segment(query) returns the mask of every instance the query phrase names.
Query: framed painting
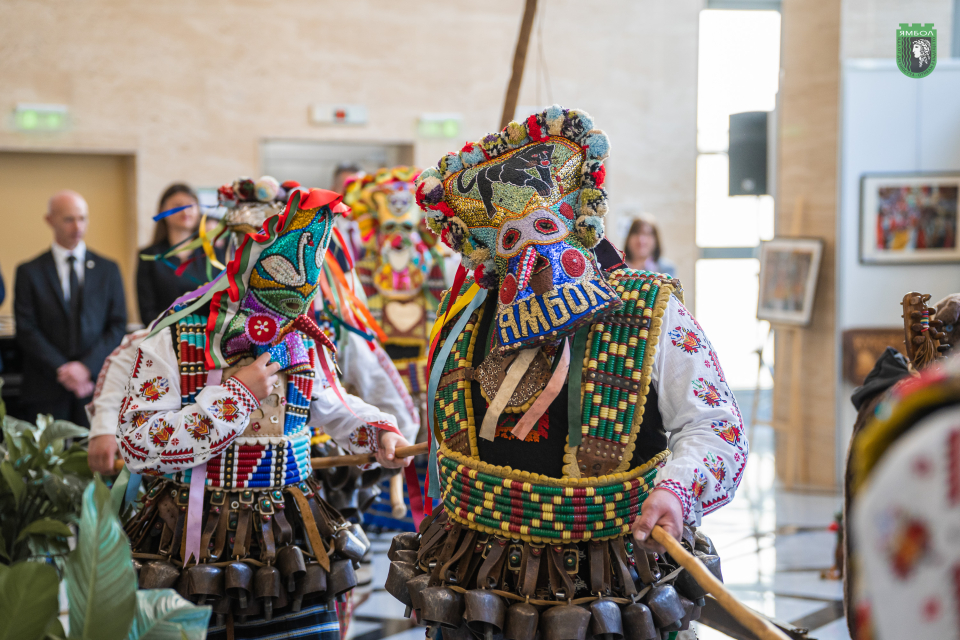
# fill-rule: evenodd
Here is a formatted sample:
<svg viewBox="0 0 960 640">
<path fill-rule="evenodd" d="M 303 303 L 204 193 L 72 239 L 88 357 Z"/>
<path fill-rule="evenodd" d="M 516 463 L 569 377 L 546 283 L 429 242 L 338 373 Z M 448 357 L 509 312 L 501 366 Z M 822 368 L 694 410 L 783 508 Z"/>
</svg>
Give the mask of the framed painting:
<svg viewBox="0 0 960 640">
<path fill-rule="evenodd" d="M 823 240 L 808 238 L 777 238 L 761 243 L 760 260 L 760 286 L 757 318 L 775 323 L 799 325 L 809 325 L 812 315 L 813 305 L 823 248 Z"/>
<path fill-rule="evenodd" d="M 957 240 L 958 218 L 958 194 L 960 190 L 960 173 L 909 173 L 905 174 L 880 174 L 864 175 L 861 179 L 860 262 L 866 264 L 896 264 L 960 262 L 960 247 Z"/>
</svg>

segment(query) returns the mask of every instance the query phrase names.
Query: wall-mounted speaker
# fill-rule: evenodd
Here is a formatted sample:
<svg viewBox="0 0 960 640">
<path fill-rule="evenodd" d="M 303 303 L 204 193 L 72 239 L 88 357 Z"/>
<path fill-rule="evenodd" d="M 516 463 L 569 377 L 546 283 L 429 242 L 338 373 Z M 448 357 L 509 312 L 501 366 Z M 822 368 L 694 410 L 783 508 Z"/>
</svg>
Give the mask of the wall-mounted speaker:
<svg viewBox="0 0 960 640">
<path fill-rule="evenodd" d="M 769 194 L 767 183 L 767 161 L 768 147 L 767 143 L 768 119 L 768 112 L 745 112 L 730 115 L 729 168 L 729 196 Z"/>
</svg>

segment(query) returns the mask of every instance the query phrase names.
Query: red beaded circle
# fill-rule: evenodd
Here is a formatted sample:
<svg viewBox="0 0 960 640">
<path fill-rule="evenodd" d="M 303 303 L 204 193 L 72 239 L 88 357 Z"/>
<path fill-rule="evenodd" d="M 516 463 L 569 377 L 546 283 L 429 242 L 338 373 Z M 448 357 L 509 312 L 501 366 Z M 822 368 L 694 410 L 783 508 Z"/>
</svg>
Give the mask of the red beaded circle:
<svg viewBox="0 0 960 640">
<path fill-rule="evenodd" d="M 270 316 L 262 314 L 256 314 L 249 317 L 246 326 L 246 332 L 252 342 L 258 345 L 265 345 L 270 343 L 277 334 L 278 328 L 276 321 Z"/>
<path fill-rule="evenodd" d="M 586 268 L 586 261 L 583 255 L 577 250 L 571 248 L 564 251 L 561 257 L 561 263 L 564 270 L 570 277 L 576 278 L 582 276 Z"/>
<path fill-rule="evenodd" d="M 517 284 L 515 276 L 512 274 L 508 274 L 500 288 L 499 295 L 501 304 L 509 304 L 513 302 L 517 293 Z"/>
</svg>

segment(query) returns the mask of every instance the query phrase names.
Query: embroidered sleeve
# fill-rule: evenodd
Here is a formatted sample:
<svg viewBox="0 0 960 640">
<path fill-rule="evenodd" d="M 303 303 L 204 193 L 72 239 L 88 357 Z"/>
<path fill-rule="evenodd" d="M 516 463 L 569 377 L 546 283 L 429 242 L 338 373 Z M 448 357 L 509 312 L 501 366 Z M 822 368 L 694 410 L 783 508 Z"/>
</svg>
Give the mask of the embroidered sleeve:
<svg viewBox="0 0 960 640">
<path fill-rule="evenodd" d="M 125 335 L 119 346 L 106 358 L 97 378 L 92 400 L 85 408 L 90 424 L 90 438 L 106 435 L 115 436 L 116 432 L 120 407 L 125 397 L 127 380 L 140 343 L 148 332 L 147 328 Z"/>
<path fill-rule="evenodd" d="M 120 410 L 117 431 L 120 452 L 131 471 L 153 475 L 172 473 L 196 466 L 218 455 L 245 429 L 252 411 L 260 405 L 249 389 L 232 377 L 223 384 L 206 387 L 197 396 L 195 404 L 182 406 L 180 391 L 179 368 L 169 331 L 163 331 L 140 344 L 130 371 L 126 392 Z"/>
<path fill-rule="evenodd" d="M 661 332 L 653 366 L 653 380 L 659 396 L 659 408 L 668 437 L 668 445 L 672 454 L 658 474 L 656 488 L 670 491 L 681 501 L 685 522 L 698 526 L 703 516 L 731 501 L 742 477 L 749 451 L 737 402 L 726 381 L 715 351 L 697 321 L 675 297 L 671 297 L 664 314 Z"/>
<path fill-rule="evenodd" d="M 311 403 L 309 425 L 320 428 L 333 439 L 338 446 L 351 454 L 375 453 L 379 446 L 378 436 L 381 429 L 399 432 L 396 417 L 383 412 L 344 390 L 339 380 L 335 380 L 339 393 L 347 403 L 345 404 L 325 379 L 321 370 L 317 374 L 319 383 L 314 386 L 315 391 Z M 318 355 L 329 359 L 325 348 Z M 376 465 L 364 465 L 363 469 L 370 468 Z"/>
</svg>

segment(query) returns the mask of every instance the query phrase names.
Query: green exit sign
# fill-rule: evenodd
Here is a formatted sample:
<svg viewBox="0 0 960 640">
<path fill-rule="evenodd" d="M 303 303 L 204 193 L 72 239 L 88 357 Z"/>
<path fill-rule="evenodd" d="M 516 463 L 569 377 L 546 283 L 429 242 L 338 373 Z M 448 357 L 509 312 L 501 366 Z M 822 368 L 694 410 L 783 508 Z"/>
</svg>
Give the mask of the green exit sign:
<svg viewBox="0 0 960 640">
<path fill-rule="evenodd" d="M 65 105 L 49 104 L 17 104 L 14 113 L 14 127 L 20 131 L 43 132 L 60 131 L 66 129 L 68 122 L 68 110 Z"/>
<path fill-rule="evenodd" d="M 460 135 L 461 124 L 462 118 L 460 114 L 424 114 L 419 118 L 418 125 L 418 136 L 426 138 L 458 138 Z"/>
</svg>

